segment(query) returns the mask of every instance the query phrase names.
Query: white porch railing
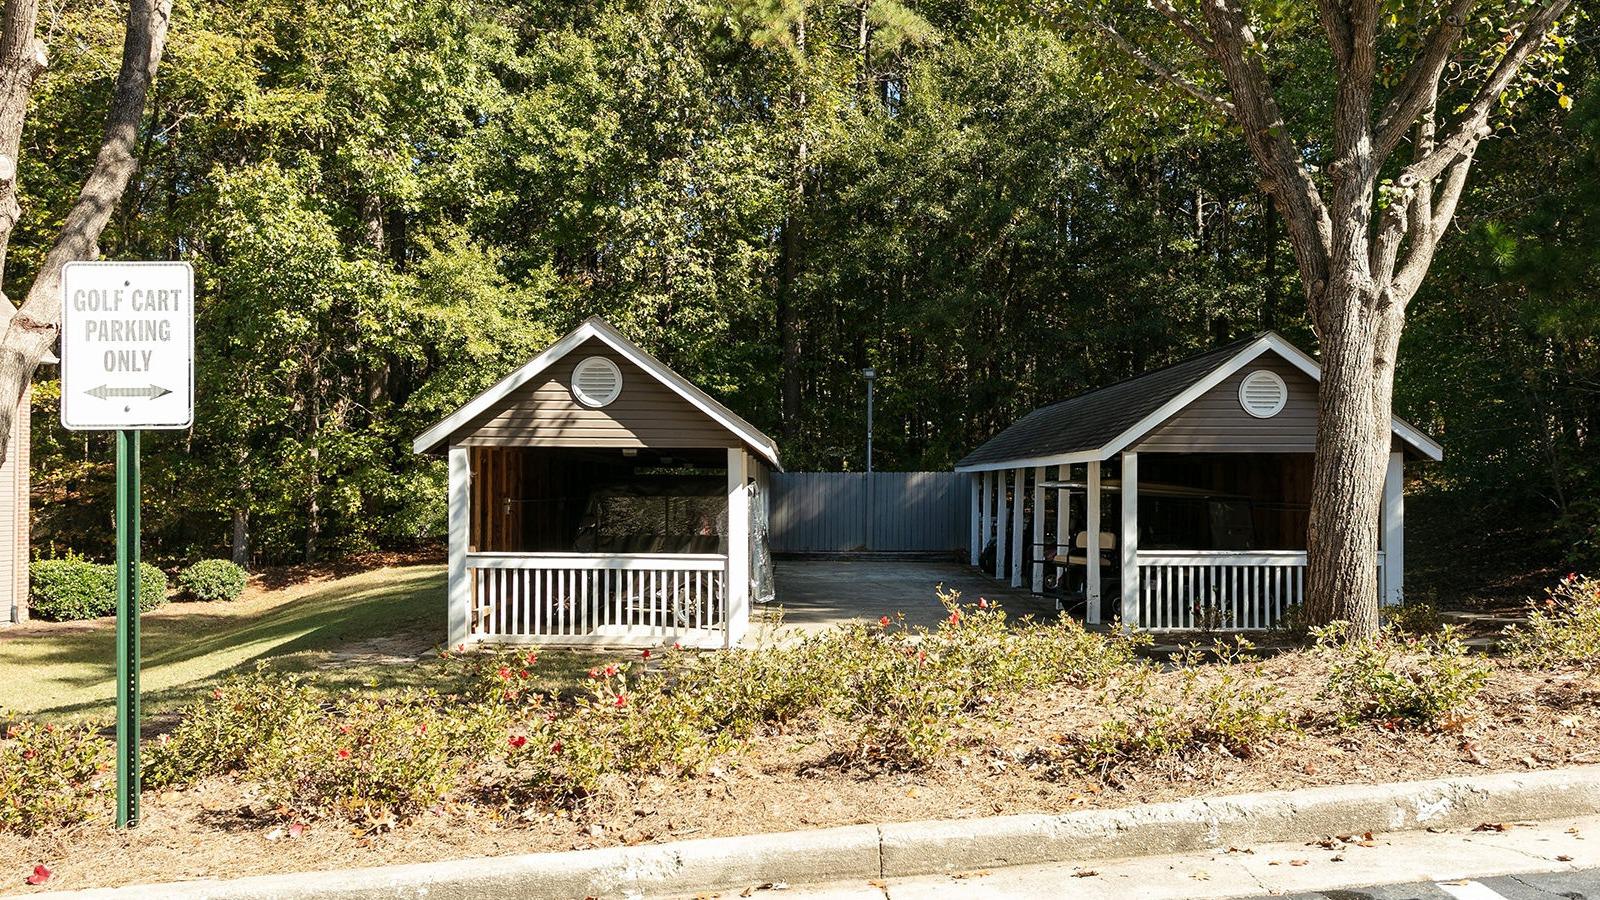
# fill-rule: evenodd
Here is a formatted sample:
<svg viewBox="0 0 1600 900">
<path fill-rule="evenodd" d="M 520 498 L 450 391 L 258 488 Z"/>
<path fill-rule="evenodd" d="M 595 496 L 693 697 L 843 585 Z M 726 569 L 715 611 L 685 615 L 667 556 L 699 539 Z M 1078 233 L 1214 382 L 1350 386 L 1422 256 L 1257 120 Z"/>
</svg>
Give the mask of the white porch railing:
<svg viewBox="0 0 1600 900">
<path fill-rule="evenodd" d="M 1140 626 L 1148 630 L 1182 630 L 1208 627 L 1212 630 L 1258 630 L 1273 627 L 1290 607 L 1303 603 L 1306 554 L 1302 551 L 1141 551 L 1136 555 L 1139 577 Z M 1379 596 L 1384 598 L 1384 553 L 1378 553 Z"/>
<path fill-rule="evenodd" d="M 471 553 L 466 558 L 471 606 L 468 622 L 469 640 L 498 643 L 610 646 L 654 646 L 673 641 L 692 647 L 723 647 L 727 620 L 726 574 L 727 558 L 719 554 Z"/>
</svg>

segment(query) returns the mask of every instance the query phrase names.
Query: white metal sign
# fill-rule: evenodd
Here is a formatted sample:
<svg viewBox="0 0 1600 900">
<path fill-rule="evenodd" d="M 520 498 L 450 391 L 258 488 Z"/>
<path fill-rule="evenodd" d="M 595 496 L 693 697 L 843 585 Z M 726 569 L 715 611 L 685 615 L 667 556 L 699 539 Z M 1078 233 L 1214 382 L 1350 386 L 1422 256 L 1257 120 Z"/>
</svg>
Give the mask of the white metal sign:
<svg viewBox="0 0 1600 900">
<path fill-rule="evenodd" d="M 70 430 L 183 429 L 193 423 L 194 349 L 194 310 L 193 269 L 188 262 L 73 262 L 64 266 L 61 347 L 61 422 Z"/>
</svg>

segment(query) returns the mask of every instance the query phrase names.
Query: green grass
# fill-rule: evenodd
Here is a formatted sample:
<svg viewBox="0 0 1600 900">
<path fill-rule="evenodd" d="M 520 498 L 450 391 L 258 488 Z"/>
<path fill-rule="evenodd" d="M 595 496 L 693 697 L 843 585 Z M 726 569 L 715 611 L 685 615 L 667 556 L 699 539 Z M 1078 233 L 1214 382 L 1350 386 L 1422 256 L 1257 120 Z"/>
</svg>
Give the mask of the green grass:
<svg viewBox="0 0 1600 900">
<path fill-rule="evenodd" d="M 147 719 L 175 710 L 230 674 L 248 671 L 259 662 L 284 670 L 315 672 L 319 682 L 331 688 L 388 693 L 410 687 L 450 688 L 436 654 L 445 631 L 445 574 L 440 565 L 381 568 L 350 576 L 275 590 L 254 590 L 233 603 L 173 603 L 142 618 L 143 706 Z M 70 623 L 36 623 L 0 632 L 0 711 L 42 719 L 110 719 L 114 713 L 114 622 L 105 619 Z M 571 652 L 542 652 L 538 672 L 547 687 L 560 689 L 575 682 L 594 660 L 589 655 Z"/>
</svg>

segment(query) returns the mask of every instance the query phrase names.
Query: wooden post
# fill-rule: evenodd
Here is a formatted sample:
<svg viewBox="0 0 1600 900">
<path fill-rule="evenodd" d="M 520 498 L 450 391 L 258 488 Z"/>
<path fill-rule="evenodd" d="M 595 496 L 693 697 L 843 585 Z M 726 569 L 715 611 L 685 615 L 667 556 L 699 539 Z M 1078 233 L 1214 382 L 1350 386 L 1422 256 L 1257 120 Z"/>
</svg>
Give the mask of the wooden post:
<svg viewBox="0 0 1600 900">
<path fill-rule="evenodd" d="M 1392 452 L 1389 457 L 1384 487 L 1382 547 L 1386 558 L 1380 580 L 1383 591 L 1381 603 L 1387 606 L 1398 605 L 1404 600 L 1404 453 Z"/>
<path fill-rule="evenodd" d="M 1044 485 L 1046 468 L 1036 466 L 1033 471 L 1033 484 L 1032 497 L 1033 511 L 1032 515 L 1033 527 L 1031 577 L 1031 591 L 1035 594 L 1042 594 L 1044 589 L 1045 524 L 1045 492 Z"/>
<path fill-rule="evenodd" d="M 1121 534 L 1119 542 L 1121 567 L 1120 579 L 1121 593 L 1120 619 L 1123 628 L 1141 626 L 1139 608 L 1139 577 L 1137 557 L 1139 539 L 1138 524 L 1138 486 L 1137 453 L 1129 451 L 1121 453 Z"/>
<path fill-rule="evenodd" d="M 982 476 L 974 472 L 969 478 L 970 493 L 969 514 L 969 565 L 977 566 L 981 551 L 981 544 L 983 509 L 983 497 Z"/>
<path fill-rule="evenodd" d="M 1086 621 L 1091 624 L 1099 624 L 1101 620 L 1100 598 L 1101 588 L 1101 573 L 1099 539 L 1102 524 L 1100 487 L 1101 477 L 1101 462 L 1097 460 L 1087 462 L 1086 508 L 1086 527 L 1087 544 L 1085 548 L 1086 564 Z"/>
<path fill-rule="evenodd" d="M 469 451 L 467 447 L 451 446 L 448 450 L 448 550 L 447 583 L 447 646 L 453 648 L 463 645 L 467 641 L 473 598 L 466 567 L 470 526 L 471 502 Z"/>
<path fill-rule="evenodd" d="M 1024 503 L 1027 474 L 1027 468 L 1018 468 L 1013 471 L 1011 558 L 1010 578 L 1009 582 L 1012 587 L 1020 587 L 1022 583 L 1023 549 L 1024 537 Z"/>
<path fill-rule="evenodd" d="M 727 450 L 727 487 L 728 543 L 725 596 L 727 601 L 725 646 L 730 648 L 736 645 L 748 631 L 750 615 L 750 565 L 749 542 L 750 497 L 747 487 L 749 468 L 747 455 L 743 447 L 734 447 Z"/>
<path fill-rule="evenodd" d="M 1006 530 L 1007 518 L 1007 495 L 1005 485 L 1005 470 L 997 470 L 995 474 L 996 489 L 995 502 L 995 545 L 994 578 L 1003 580 L 1006 576 L 1006 556 L 1008 545 Z"/>
</svg>

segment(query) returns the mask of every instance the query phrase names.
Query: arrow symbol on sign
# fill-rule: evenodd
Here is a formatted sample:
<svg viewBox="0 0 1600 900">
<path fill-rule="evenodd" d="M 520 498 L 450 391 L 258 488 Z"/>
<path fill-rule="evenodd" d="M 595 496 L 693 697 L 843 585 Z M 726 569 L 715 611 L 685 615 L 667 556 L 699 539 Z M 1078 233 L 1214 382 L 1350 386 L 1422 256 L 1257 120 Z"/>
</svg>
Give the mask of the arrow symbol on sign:
<svg viewBox="0 0 1600 900">
<path fill-rule="evenodd" d="M 116 387 L 105 385 L 98 386 L 85 392 L 92 397 L 103 400 L 120 397 L 133 397 L 153 399 L 172 393 L 171 390 L 153 384 L 143 387 Z"/>
</svg>

